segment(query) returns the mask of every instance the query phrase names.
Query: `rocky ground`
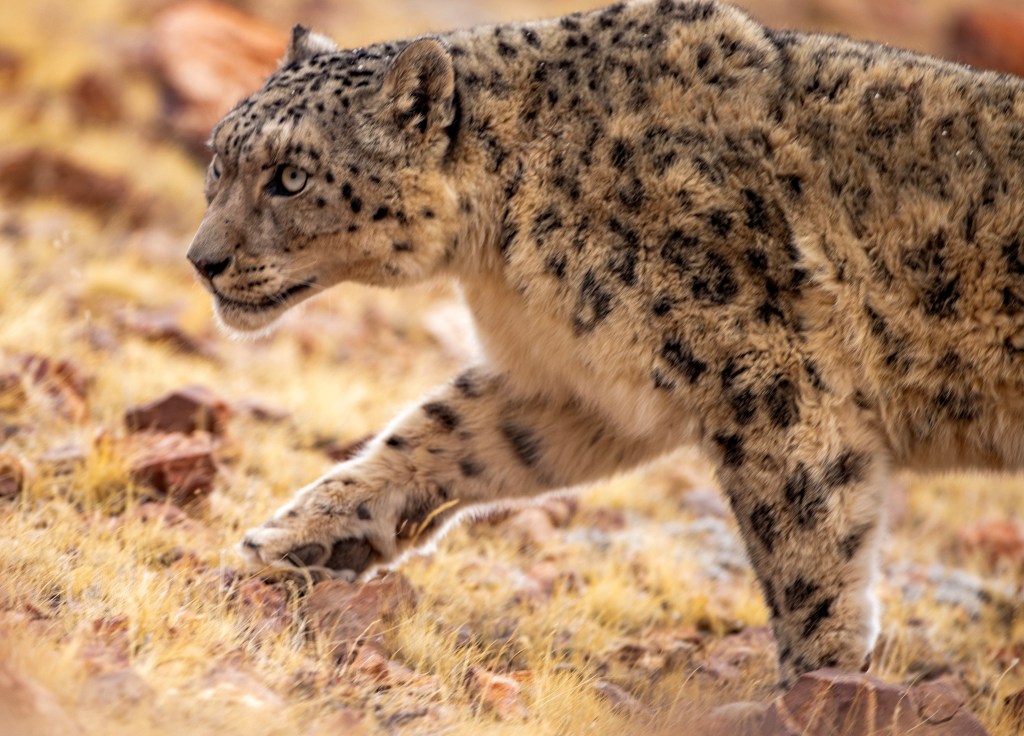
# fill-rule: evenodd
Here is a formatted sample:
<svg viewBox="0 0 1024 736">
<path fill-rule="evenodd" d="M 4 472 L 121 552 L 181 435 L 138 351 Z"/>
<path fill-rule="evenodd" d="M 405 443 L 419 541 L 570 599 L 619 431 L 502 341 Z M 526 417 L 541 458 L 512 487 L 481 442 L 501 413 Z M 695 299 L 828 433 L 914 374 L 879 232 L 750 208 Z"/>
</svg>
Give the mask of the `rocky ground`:
<svg viewBox="0 0 1024 736">
<path fill-rule="evenodd" d="M 899 479 L 889 494 L 892 525 L 879 586 L 886 616 L 870 676 L 815 672 L 787 692 L 777 691 L 767 618 L 731 520 L 706 467 L 690 452 L 581 492 L 460 527 L 431 552 L 364 586 L 265 579 L 243 570 L 234 546 L 242 533 L 431 386 L 453 374 L 474 352 L 468 321 L 453 293 L 441 287 L 396 294 L 345 286 L 286 318 L 274 337 L 256 342 L 231 342 L 213 330 L 208 297 L 195 283 L 182 255 L 201 216 L 202 139 L 226 106 L 258 84 L 281 53 L 289 24 L 302 19 L 350 45 L 478 22 L 564 13 L 586 3 L 369 0 L 240 1 L 232 6 L 159 0 L 104 0 L 78 4 L 18 1 L 6 4 L 0 32 L 0 628 L 0 732 L 14 734 L 322 734 L 831 733 L 1016 734 L 1024 730 L 1024 528 L 1021 479 L 980 476 Z M 1024 74 L 1024 15 L 1008 3 L 909 0 L 751 0 L 748 7 L 768 22 L 870 37 Z"/>
</svg>

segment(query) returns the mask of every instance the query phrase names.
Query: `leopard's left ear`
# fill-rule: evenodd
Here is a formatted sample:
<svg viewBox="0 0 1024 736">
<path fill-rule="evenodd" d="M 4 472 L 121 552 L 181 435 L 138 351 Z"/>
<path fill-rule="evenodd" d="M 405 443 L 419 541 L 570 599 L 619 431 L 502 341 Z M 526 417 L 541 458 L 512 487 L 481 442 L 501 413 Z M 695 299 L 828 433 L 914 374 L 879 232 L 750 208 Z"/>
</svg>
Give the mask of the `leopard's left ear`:
<svg viewBox="0 0 1024 736">
<path fill-rule="evenodd" d="M 392 62 L 387 72 L 382 89 L 385 116 L 412 142 L 430 142 L 452 123 L 455 116 L 455 69 L 451 54 L 442 42 L 434 38 L 424 38 L 412 42 L 401 51 Z"/>
<path fill-rule="evenodd" d="M 317 54 L 337 51 L 337 45 L 326 36 L 312 32 L 308 28 L 297 24 L 292 28 L 292 34 L 287 53 L 283 63 L 287 64 L 311 57 Z"/>
</svg>

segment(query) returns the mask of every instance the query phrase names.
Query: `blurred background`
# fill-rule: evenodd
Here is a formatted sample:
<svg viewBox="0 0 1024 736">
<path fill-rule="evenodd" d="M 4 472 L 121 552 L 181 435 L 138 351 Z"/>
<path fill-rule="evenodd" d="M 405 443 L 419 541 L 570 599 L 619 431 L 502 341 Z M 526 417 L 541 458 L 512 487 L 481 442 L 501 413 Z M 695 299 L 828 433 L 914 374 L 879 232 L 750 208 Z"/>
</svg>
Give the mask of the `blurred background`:
<svg viewBox="0 0 1024 736">
<path fill-rule="evenodd" d="M 293 492 L 345 457 L 405 405 L 473 359 L 475 349 L 467 318 L 453 290 L 438 284 L 395 294 L 344 284 L 285 317 L 273 337 L 237 343 L 216 332 L 208 299 L 183 257 L 203 211 L 204 142 L 211 127 L 236 101 L 256 89 L 282 56 L 292 23 L 302 22 L 350 47 L 475 24 L 553 16 L 606 4 L 589 0 L 241 0 L 229 3 L 165 0 L 4 0 L 0 13 L 0 734 L 354 733 L 651 733 L 635 723 L 689 717 L 717 703 L 774 698 L 774 653 L 766 613 L 728 513 L 706 465 L 686 452 L 568 499 L 457 529 L 433 554 L 404 563 L 398 583 L 366 604 L 356 631 L 406 604 L 415 608 L 355 648 L 323 626 L 324 613 L 361 594 L 334 580 L 309 591 L 251 577 L 232 550 L 243 531 L 267 517 Z M 889 496 L 893 535 L 884 549 L 880 591 L 887 612 L 872 672 L 896 684 L 941 680 L 997 735 L 1024 733 L 1024 528 L 1019 477 L 899 478 Z M 1019 0 L 744 0 L 739 3 L 767 25 L 844 33 L 1024 76 L 1024 11 Z"/>
</svg>

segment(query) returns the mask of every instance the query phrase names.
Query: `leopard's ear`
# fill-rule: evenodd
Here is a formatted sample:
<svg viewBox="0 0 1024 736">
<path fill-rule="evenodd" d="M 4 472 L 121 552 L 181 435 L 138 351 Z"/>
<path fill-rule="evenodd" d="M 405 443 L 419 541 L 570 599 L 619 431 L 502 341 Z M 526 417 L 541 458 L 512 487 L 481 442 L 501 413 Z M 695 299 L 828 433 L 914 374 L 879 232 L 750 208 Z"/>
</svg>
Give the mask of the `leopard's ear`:
<svg viewBox="0 0 1024 736">
<path fill-rule="evenodd" d="M 328 53 L 337 51 L 337 45 L 326 36 L 312 32 L 304 26 L 297 24 L 292 28 L 292 34 L 286 56 L 283 63 L 287 64 L 305 59 L 320 53 Z"/>
<path fill-rule="evenodd" d="M 412 42 L 403 49 L 392 62 L 386 74 L 382 89 L 385 116 L 402 134 L 413 142 L 430 142 L 454 121 L 455 113 L 455 69 L 451 54 L 442 42 L 434 38 L 424 38 Z"/>
</svg>

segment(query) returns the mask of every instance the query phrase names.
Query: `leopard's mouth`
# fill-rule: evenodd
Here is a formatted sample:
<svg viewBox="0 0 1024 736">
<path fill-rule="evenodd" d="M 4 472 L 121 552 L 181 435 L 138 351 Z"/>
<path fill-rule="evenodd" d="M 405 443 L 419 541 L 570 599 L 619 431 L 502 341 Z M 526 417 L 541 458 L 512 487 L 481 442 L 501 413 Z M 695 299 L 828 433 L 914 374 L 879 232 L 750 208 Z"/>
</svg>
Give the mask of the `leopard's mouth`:
<svg viewBox="0 0 1024 736">
<path fill-rule="evenodd" d="M 310 290 L 314 286 L 316 279 L 312 278 L 307 281 L 294 285 L 275 294 L 270 295 L 257 300 L 239 300 L 227 296 L 213 287 L 213 292 L 218 304 L 221 308 L 253 314 L 283 308 L 296 296 Z"/>
</svg>

